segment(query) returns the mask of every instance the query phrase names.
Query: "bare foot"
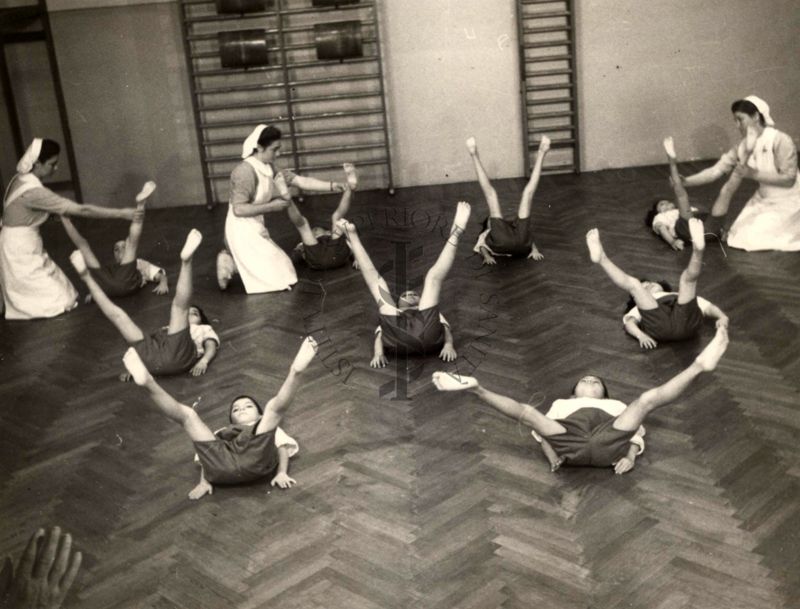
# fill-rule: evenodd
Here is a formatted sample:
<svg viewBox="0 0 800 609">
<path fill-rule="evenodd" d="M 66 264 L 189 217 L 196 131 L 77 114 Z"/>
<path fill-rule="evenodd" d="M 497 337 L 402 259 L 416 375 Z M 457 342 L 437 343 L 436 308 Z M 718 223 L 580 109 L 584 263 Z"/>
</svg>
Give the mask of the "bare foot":
<svg viewBox="0 0 800 609">
<path fill-rule="evenodd" d="M 156 189 L 157 185 L 154 181 L 147 181 L 143 186 L 140 192 L 136 196 L 135 201 L 136 199 L 137 206 L 143 207 L 145 202 L 147 198 L 149 198 Z"/>
<path fill-rule="evenodd" d="M 715 336 L 694 361 L 705 371 L 710 371 L 714 370 L 725 352 L 729 342 L 728 332 L 726 327 L 718 327 Z"/>
<path fill-rule="evenodd" d="M 235 271 L 235 263 L 230 253 L 225 248 L 218 253 L 216 264 L 216 270 L 218 285 L 221 290 L 225 290 L 227 287 Z"/>
<path fill-rule="evenodd" d="M 70 260 L 73 266 L 80 276 L 84 276 L 88 272 L 86 263 L 83 254 L 78 250 L 74 250 L 70 256 Z"/>
<path fill-rule="evenodd" d="M 754 127 L 750 126 L 747 129 L 745 140 L 745 152 L 748 157 L 751 155 L 755 148 L 756 142 L 758 135 Z"/>
<path fill-rule="evenodd" d="M 688 227 L 692 240 L 693 248 L 696 250 L 701 251 L 705 249 L 705 239 L 703 222 L 697 218 L 691 218 L 688 222 Z"/>
<path fill-rule="evenodd" d="M 303 372 L 315 356 L 318 350 L 318 345 L 315 339 L 308 335 L 304 340 L 291 366 L 295 372 Z"/>
<path fill-rule="evenodd" d="M 549 137 L 545 135 L 543 135 L 540 141 L 538 150 L 538 154 L 543 154 L 549 151 L 551 146 L 551 141 Z"/>
<path fill-rule="evenodd" d="M 663 142 L 663 146 L 668 157 L 672 160 L 676 160 L 676 154 L 674 145 L 674 141 L 672 135 L 664 138 Z"/>
<path fill-rule="evenodd" d="M 197 249 L 202 241 L 202 234 L 196 229 L 192 229 L 187 236 L 185 243 L 180 253 L 181 260 L 185 262 L 191 259 Z"/>
<path fill-rule="evenodd" d="M 586 233 L 586 240 L 590 255 L 591 261 L 594 263 L 600 263 L 603 259 L 605 255 L 600 238 L 598 229 L 594 228 Z"/>
<path fill-rule="evenodd" d="M 438 390 L 443 391 L 460 391 L 478 387 L 478 381 L 473 377 L 457 375 L 446 372 L 439 371 L 432 374 L 432 381 Z"/>
<path fill-rule="evenodd" d="M 473 156 L 477 154 L 477 143 L 475 137 L 470 136 L 466 139 L 465 143 L 468 150 L 469 154 Z"/>
<path fill-rule="evenodd" d="M 346 180 L 347 184 L 351 190 L 356 190 L 358 183 L 358 178 L 355 166 L 351 163 L 344 163 L 343 168 L 346 176 Z"/>
<path fill-rule="evenodd" d="M 142 361 L 139 355 L 133 347 L 130 347 L 125 353 L 123 359 L 123 363 L 137 385 L 145 385 L 150 377 L 150 374 L 145 365 Z"/>
<path fill-rule="evenodd" d="M 469 203 L 462 201 L 457 203 L 457 208 L 454 220 L 454 226 L 458 227 L 463 232 L 466 228 L 471 212 L 471 207 Z"/>
</svg>

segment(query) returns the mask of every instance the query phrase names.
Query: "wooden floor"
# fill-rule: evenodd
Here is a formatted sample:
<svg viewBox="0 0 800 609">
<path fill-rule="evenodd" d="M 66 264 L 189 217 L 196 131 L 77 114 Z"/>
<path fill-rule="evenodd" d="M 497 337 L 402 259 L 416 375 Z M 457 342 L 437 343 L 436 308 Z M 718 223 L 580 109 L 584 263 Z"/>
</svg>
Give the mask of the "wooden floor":
<svg viewBox="0 0 800 609">
<path fill-rule="evenodd" d="M 214 259 L 222 238 L 225 209 L 183 208 L 149 212 L 140 254 L 166 266 L 174 286 L 178 252 L 189 227 L 200 228 L 206 237 L 196 257 L 195 292 L 222 338 L 222 349 L 205 378 L 178 377 L 162 381 L 167 391 L 195 407 L 212 426 L 223 425 L 229 399 L 245 391 L 267 399 L 278 388 L 303 334 L 314 331 L 323 348 L 284 425 L 302 446 L 289 471 L 300 483 L 290 491 L 271 490 L 263 483 L 218 491 L 198 504 L 186 499 L 198 473 L 184 432 L 159 415 L 136 387 L 116 381 L 125 344 L 93 304 L 47 322 L 0 322 L 0 423 L 0 553 L 18 553 L 36 526 L 59 524 L 73 534 L 86 560 L 66 606 L 86 608 L 168 608 L 483 609 L 500 608 L 778 609 L 800 606 L 800 356 L 800 255 L 744 252 L 709 245 L 699 291 L 731 315 L 731 345 L 717 373 L 700 378 L 686 397 L 652 417 L 648 425 L 648 449 L 630 474 L 615 477 L 610 470 L 569 468 L 552 475 L 527 431 L 467 396 L 437 393 L 429 374 L 446 366 L 434 358 L 376 371 L 367 367 L 375 319 L 373 305 L 359 274 L 349 268 L 323 273 L 300 268 L 301 282 L 291 293 L 246 296 L 240 284 L 221 294 L 214 283 Z M 534 235 L 546 259 L 482 268 L 470 251 L 486 209 L 476 183 L 358 194 L 352 212 L 366 246 L 387 276 L 416 283 L 439 252 L 456 200 L 470 200 L 475 212 L 443 295 L 442 309 L 454 326 L 459 372 L 477 375 L 485 385 L 524 401 L 545 402 L 567 395 L 578 376 L 589 371 L 606 377 L 612 395 L 627 402 L 686 366 L 714 331 L 709 323 L 698 340 L 644 352 L 623 331 L 621 320 L 625 298 L 588 259 L 583 237 L 588 227 L 599 226 L 608 254 L 633 274 L 677 280 L 690 252 L 673 252 L 644 227 L 642 219 L 649 200 L 669 193 L 664 167 L 543 178 L 533 209 Z M 170 299 L 145 291 L 120 303 L 146 329 L 167 322 Z M 82 226 L 104 256 L 128 227 L 110 222 Z M 57 222 L 44 227 L 46 244 L 63 269 L 70 249 Z M 267 218 L 274 237 L 287 251 L 298 241 L 285 216 Z M 508 213 L 515 208 L 524 181 L 507 179 L 496 184 Z M 335 201 L 324 197 L 303 203 L 312 220 L 324 220 Z M 694 193 L 700 206 L 710 206 L 713 188 Z"/>
</svg>

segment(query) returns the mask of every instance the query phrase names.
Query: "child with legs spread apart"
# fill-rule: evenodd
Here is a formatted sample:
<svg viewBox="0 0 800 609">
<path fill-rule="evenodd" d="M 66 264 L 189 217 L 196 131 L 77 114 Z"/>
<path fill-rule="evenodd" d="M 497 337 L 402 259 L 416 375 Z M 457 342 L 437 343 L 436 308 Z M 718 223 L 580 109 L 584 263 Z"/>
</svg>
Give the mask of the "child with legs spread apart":
<svg viewBox="0 0 800 609">
<path fill-rule="evenodd" d="M 351 204 L 353 193 L 357 188 L 358 180 L 355 168 L 352 164 L 346 162 L 343 166 L 346 177 L 344 184 L 344 190 L 338 206 L 331 217 L 331 226 L 330 230 L 320 227 L 311 228 L 309 222 L 298 209 L 294 202 L 290 202 L 287 212 L 290 219 L 297 229 L 302 241 L 295 249 L 299 251 L 308 266 L 316 270 L 329 270 L 345 266 L 351 258 L 351 253 L 346 239 L 342 237 L 343 233 L 337 223 L 346 216 Z"/>
<path fill-rule="evenodd" d="M 530 215 L 532 200 L 539 181 L 545 156 L 550 147 L 550 139 L 545 135 L 541 140 L 532 174 L 521 196 L 516 218 L 510 221 L 504 220 L 497 193 L 490 181 L 479 158 L 476 140 L 473 136 L 466 140 L 466 145 L 473 162 L 475 170 L 489 210 L 489 215 L 472 251 L 481 254 L 484 265 L 496 265 L 496 256 L 525 257 L 536 260 L 542 260 L 543 256 L 534 243 L 530 225 Z"/>
<path fill-rule="evenodd" d="M 689 229 L 689 220 L 695 218 L 714 224 L 717 219 L 713 210 L 723 207 L 727 210 L 731 200 L 742 180 L 742 171 L 735 171 L 720 191 L 712 209 L 712 217 L 690 205 L 687 192 L 683 185 L 676 163 L 676 156 L 673 137 L 666 137 L 663 143 L 669 161 L 670 171 L 670 180 L 675 196 L 675 202 L 661 199 L 655 202 L 652 208 L 645 217 L 645 224 L 650 228 L 675 250 L 683 250 L 686 245 L 692 243 L 692 239 Z M 715 229 L 707 230 L 709 235 L 718 236 L 719 226 Z"/>
<path fill-rule="evenodd" d="M 171 307 L 169 325 L 146 336 L 124 311 L 110 300 L 89 271 L 81 252 L 77 250 L 70 257 L 72 263 L 89 290 L 95 302 L 108 319 L 115 325 L 129 345 L 134 348 L 153 375 L 169 375 L 180 374 L 190 370 L 193 376 L 205 374 L 208 366 L 215 356 L 220 342 L 218 337 L 200 308 L 191 304 L 192 290 L 192 258 L 203 237 L 199 231 L 192 228 L 180 253 L 181 267 Z M 123 375 L 123 380 L 128 380 L 127 375 Z"/>
<path fill-rule="evenodd" d="M 728 346 L 727 328 L 718 327 L 715 336 L 689 367 L 662 385 L 646 391 L 629 405 L 617 400 L 609 399 L 604 380 L 594 375 L 584 376 L 575 384 L 571 398 L 555 400 L 546 416 L 533 407 L 485 389 L 475 378 L 437 372 L 433 374 L 433 382 L 438 389 L 444 391 L 468 390 L 501 413 L 532 428 L 534 437 L 539 440 L 553 472 L 563 464 L 578 466 L 613 467 L 616 474 L 622 474 L 634 468 L 636 458 L 644 449 L 644 420 L 651 412 L 676 400 L 700 373 L 714 370 Z"/>
<path fill-rule="evenodd" d="M 164 269 L 136 257 L 143 226 L 145 202 L 156 188 L 156 184 L 149 180 L 136 197 L 138 214 L 131 223 L 127 239 L 116 242 L 113 249 L 115 262 L 104 266 L 99 263 L 88 242 L 80 233 L 67 216 L 60 216 L 65 230 L 75 246 L 79 249 L 92 276 L 103 291 L 110 297 L 123 297 L 137 292 L 148 282 L 156 283 L 153 293 L 164 294 L 168 293 L 167 277 Z"/>
<path fill-rule="evenodd" d="M 704 316 L 715 318 L 717 327 L 728 327 L 728 318 L 718 307 L 696 295 L 697 282 L 699 277 L 705 245 L 702 220 L 693 218 L 688 221 L 693 247 L 689 264 L 681 275 L 677 294 L 671 291 L 668 284 L 636 279 L 620 269 L 605 254 L 597 228 L 588 232 L 586 238 L 592 262 L 601 266 L 613 283 L 630 294 L 631 300 L 623 320 L 625 331 L 638 340 L 641 347 L 647 349 L 655 348 L 659 341 L 674 341 L 690 339 L 698 334 Z"/>
<path fill-rule="evenodd" d="M 135 349 L 128 349 L 123 360 L 135 383 L 147 390 L 153 402 L 162 413 L 183 427 L 193 444 L 202 469 L 200 481 L 188 496 L 195 500 L 212 493 L 214 485 L 231 485 L 252 482 L 275 474 L 271 481 L 272 487 L 289 488 L 297 482 L 288 476 L 288 460 L 297 450 L 297 443 L 278 427 L 297 391 L 301 377 L 317 352 L 317 342 L 311 337 L 306 336 L 278 393 L 267 402 L 263 410 L 255 400 L 247 395 L 234 398 L 229 411 L 230 425 L 214 433 L 202 420 L 194 409 L 177 401 L 159 386 L 142 361 Z"/>
<path fill-rule="evenodd" d="M 383 347 L 413 355 L 423 355 L 437 352 L 443 361 L 453 361 L 457 358 L 450 326 L 438 309 L 443 281 L 454 263 L 458 241 L 466 226 L 470 215 L 470 205 L 465 202 L 458 202 L 452 229 L 437 260 L 426 274 L 422 294 L 406 290 L 396 301 L 390 293 L 387 282 L 378 272 L 362 244 L 354 225 L 344 220 L 339 220 L 339 225 L 347 238 L 361 273 L 379 309 L 379 325 L 375 333 L 373 356 L 370 365 L 375 368 L 384 367 L 388 364 Z"/>
</svg>

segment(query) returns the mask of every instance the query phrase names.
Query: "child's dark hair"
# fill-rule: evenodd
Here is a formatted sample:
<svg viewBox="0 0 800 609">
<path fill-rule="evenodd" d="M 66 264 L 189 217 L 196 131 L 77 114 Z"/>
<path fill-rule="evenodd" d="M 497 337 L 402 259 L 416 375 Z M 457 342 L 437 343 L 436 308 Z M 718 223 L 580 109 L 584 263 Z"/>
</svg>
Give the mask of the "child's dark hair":
<svg viewBox="0 0 800 609">
<path fill-rule="evenodd" d="M 42 141 L 40 152 L 37 160 L 41 163 L 43 163 L 60 154 L 61 147 L 56 141 L 45 138 Z"/>
<path fill-rule="evenodd" d="M 743 113 L 752 117 L 758 114 L 760 126 L 766 126 L 765 118 L 754 104 L 748 100 L 744 99 L 740 99 L 733 102 L 731 106 L 731 113 Z"/>
<path fill-rule="evenodd" d="M 210 322 L 201 307 L 195 304 L 193 304 L 189 305 L 197 310 L 200 318 L 203 325 L 210 325 Z"/>
<path fill-rule="evenodd" d="M 282 133 L 279 128 L 270 125 L 263 129 L 258 139 L 258 145 L 266 149 L 269 145 L 278 140 L 282 138 Z"/>
<path fill-rule="evenodd" d="M 593 376 L 599 380 L 603 388 L 603 393 L 602 398 L 606 399 L 609 398 L 609 394 L 608 389 L 603 378 L 596 375 L 588 375 L 589 376 Z M 578 384 L 580 381 L 576 382 L 572 389 L 572 395 L 574 395 Z"/>
<path fill-rule="evenodd" d="M 659 284 L 664 292 L 674 292 L 670 283 L 664 280 L 655 282 Z M 628 300 L 625 306 L 625 311 L 626 315 L 630 310 L 636 306 L 635 299 L 631 296 Z M 642 282 L 651 281 L 646 278 L 640 278 L 639 281 Z"/>
<path fill-rule="evenodd" d="M 260 415 L 263 415 L 263 409 L 256 399 L 249 395 L 243 394 L 234 398 L 231 402 L 229 409 L 229 422 L 233 424 L 232 417 L 232 410 L 234 405 L 238 400 L 243 399 L 247 399 L 251 400 L 254 404 Z"/>
<path fill-rule="evenodd" d="M 657 209 L 658 206 L 661 201 L 666 200 L 664 197 L 658 197 L 653 200 L 652 204 L 645 217 L 644 221 L 646 228 L 652 228 L 653 221 L 655 217 L 659 213 Z"/>
</svg>

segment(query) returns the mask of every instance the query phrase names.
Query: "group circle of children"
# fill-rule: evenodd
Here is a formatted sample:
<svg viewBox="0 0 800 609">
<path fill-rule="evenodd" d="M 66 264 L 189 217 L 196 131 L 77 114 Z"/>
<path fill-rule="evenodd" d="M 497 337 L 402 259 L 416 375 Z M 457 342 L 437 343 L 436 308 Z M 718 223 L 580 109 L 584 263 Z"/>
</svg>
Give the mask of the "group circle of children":
<svg viewBox="0 0 800 609">
<path fill-rule="evenodd" d="M 69 258 L 99 309 L 118 330 L 129 346 L 124 356 L 125 378 L 144 388 L 159 411 L 183 427 L 192 442 L 201 468 L 200 482 L 188 495 L 194 500 L 213 492 L 214 486 L 236 484 L 268 477 L 274 487 L 289 488 L 296 482 L 288 475 L 288 459 L 299 450 L 296 441 L 278 427 L 319 347 L 312 336 L 304 337 L 279 392 L 263 405 L 246 393 L 231 400 L 228 425 L 213 433 L 193 408 L 176 401 L 153 377 L 180 374 L 205 375 L 219 348 L 221 340 L 192 296 L 192 259 L 203 239 L 199 231 L 190 229 L 180 254 L 180 268 L 166 326 L 145 332 L 113 300 L 135 293 L 150 281 L 157 295 L 170 292 L 165 270 L 137 257 L 147 202 L 157 185 L 147 181 L 131 207 L 116 209 L 72 202 L 52 192 L 41 183 L 56 170 L 60 149 L 55 141 L 34 138 L 5 192 L 0 247 L 0 280 L 7 319 L 50 318 L 77 307 L 78 293 L 44 249 L 38 227 L 54 212 L 76 248 Z M 440 391 L 469 391 L 504 415 L 528 425 L 554 471 L 563 465 L 611 466 L 618 475 L 630 471 L 644 448 L 644 420 L 654 410 L 675 401 L 701 372 L 713 371 L 728 346 L 728 318 L 720 308 L 696 294 L 707 236 L 724 240 L 722 225 L 733 195 L 744 178 L 758 181 L 759 189 L 727 232 L 727 244 L 742 249 L 800 250 L 800 177 L 797 170 L 797 153 L 791 138 L 776 130 L 767 104 L 756 96 L 735 101 L 731 109 L 743 139 L 712 167 L 689 177 L 679 175 L 673 138 L 664 139 L 675 201 L 658 200 L 646 218 L 647 225 L 675 250 L 693 247 L 676 292 L 664 281 L 637 280 L 608 258 L 596 227 L 585 234 L 589 257 L 630 299 L 622 326 L 644 349 L 697 336 L 706 316 L 716 320 L 715 335 L 690 366 L 628 404 L 610 397 L 604 380 L 590 373 L 578 379 L 569 397 L 555 400 L 545 415 L 534 407 L 484 388 L 476 378 L 445 372 L 434 372 L 432 382 Z M 345 162 L 343 182 L 327 181 L 274 169 L 281 145 L 281 131 L 272 126 L 258 125 L 243 143 L 240 163 L 232 170 L 223 248 L 217 255 L 217 282 L 223 291 L 237 273 L 247 294 L 289 290 L 298 280 L 291 258 L 271 239 L 264 216 L 285 210 L 301 239 L 296 249 L 309 268 L 327 270 L 351 264 L 361 273 L 379 314 L 370 367 L 387 366 L 386 350 L 403 355 L 436 355 L 447 363 L 457 359 L 452 329 L 439 307 L 443 283 L 456 261 L 459 242 L 468 225 L 472 209 L 466 201 L 457 203 L 451 230 L 434 265 L 427 271 L 421 290 L 392 294 L 364 247 L 354 224 L 346 220 L 359 179 L 354 165 Z M 533 199 L 551 142 L 546 136 L 541 139 L 532 174 L 521 195 L 516 217 L 504 220 L 499 199 L 480 160 L 475 137 L 465 140 L 489 213 L 473 249 L 486 265 L 496 265 L 498 257 L 540 260 L 544 257 L 534 242 L 530 219 Z M 103 265 L 72 222 L 70 216 L 128 220 L 128 237 L 114 246 L 112 263 Z M 292 197 L 298 193 L 342 193 L 328 226 L 311 227 Z M 691 206 L 686 189 L 715 180 L 730 173 L 708 215 Z"/>
</svg>

